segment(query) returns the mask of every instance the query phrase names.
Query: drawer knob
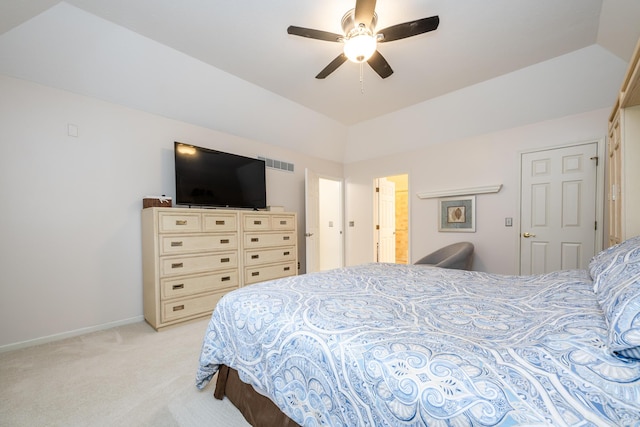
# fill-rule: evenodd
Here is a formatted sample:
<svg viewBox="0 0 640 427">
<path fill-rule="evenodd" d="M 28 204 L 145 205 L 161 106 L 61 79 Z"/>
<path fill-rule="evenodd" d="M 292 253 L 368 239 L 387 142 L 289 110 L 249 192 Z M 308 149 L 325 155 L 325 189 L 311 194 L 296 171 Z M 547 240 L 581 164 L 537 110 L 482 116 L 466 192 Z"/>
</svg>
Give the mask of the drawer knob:
<svg viewBox="0 0 640 427">
<path fill-rule="evenodd" d="M 225 220 L 216 220 L 216 225 L 225 225 Z"/>
<path fill-rule="evenodd" d="M 259 240 L 259 238 L 251 238 L 251 242 L 258 242 Z"/>
<path fill-rule="evenodd" d="M 183 246 L 183 242 L 181 241 L 172 241 L 171 243 L 171 247 L 181 247 Z"/>
<path fill-rule="evenodd" d="M 176 284 L 178 285 L 173 285 L 172 288 L 174 290 L 184 289 L 184 284 Z"/>
<path fill-rule="evenodd" d="M 255 254 L 257 255 L 253 255 L 252 254 L 251 259 L 259 259 L 259 255 Z"/>
<path fill-rule="evenodd" d="M 231 279 L 231 277 L 229 276 L 225 276 L 221 278 L 222 283 L 223 282 L 232 280 Z"/>
<path fill-rule="evenodd" d="M 286 225 L 287 223 L 287 221 L 285 220 L 281 220 L 280 223 L 280 225 Z"/>
<path fill-rule="evenodd" d="M 231 241 L 228 239 L 221 239 L 220 242 L 222 244 L 227 244 Z"/>
<path fill-rule="evenodd" d="M 289 271 L 290 269 L 290 267 L 284 267 L 284 271 Z"/>
<path fill-rule="evenodd" d="M 252 272 L 252 276 L 254 276 L 254 277 L 259 275 L 261 273 L 257 272 Z"/>
<path fill-rule="evenodd" d="M 222 263 L 226 263 L 230 262 L 230 258 L 221 258 L 220 262 Z"/>
<path fill-rule="evenodd" d="M 180 226 L 181 225 L 187 225 L 187 220 L 176 220 L 176 225 Z"/>
<path fill-rule="evenodd" d="M 262 223 L 262 221 L 260 220 L 254 220 L 254 225 L 261 225 Z"/>
<path fill-rule="evenodd" d="M 171 264 L 171 268 L 181 268 L 183 267 L 183 263 L 181 262 L 179 263 L 173 263 Z"/>
<path fill-rule="evenodd" d="M 283 240 L 286 240 L 284 241 L 289 240 L 290 240 L 290 236 L 283 236 Z"/>
<path fill-rule="evenodd" d="M 285 251 L 283 254 L 283 256 L 287 256 L 291 254 L 290 253 L 289 251 Z"/>
<path fill-rule="evenodd" d="M 179 306 L 174 306 L 173 309 L 174 312 L 177 311 L 183 310 L 184 309 L 184 305 L 177 305 Z"/>
</svg>

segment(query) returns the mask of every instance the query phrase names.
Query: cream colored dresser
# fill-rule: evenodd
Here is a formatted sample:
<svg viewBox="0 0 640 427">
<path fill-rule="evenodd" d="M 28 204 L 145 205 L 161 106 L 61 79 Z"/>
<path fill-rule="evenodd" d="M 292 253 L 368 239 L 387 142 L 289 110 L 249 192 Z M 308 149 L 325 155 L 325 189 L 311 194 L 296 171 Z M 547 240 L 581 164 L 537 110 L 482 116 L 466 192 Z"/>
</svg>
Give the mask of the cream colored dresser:
<svg viewBox="0 0 640 427">
<path fill-rule="evenodd" d="M 639 40 L 625 77 L 615 106 L 609 120 L 608 157 L 607 167 L 608 173 L 607 193 L 608 247 L 630 238 L 640 234 L 640 166 L 640 112 L 640 40 Z"/>
<path fill-rule="evenodd" d="M 297 274 L 297 230 L 295 213 L 176 208 L 147 208 L 142 210 L 143 290 L 144 316 L 147 322 L 157 330 L 182 322 L 210 315 L 218 301 L 225 293 L 244 285 Z"/>
<path fill-rule="evenodd" d="M 294 214 L 267 214 L 259 212 L 255 213 L 242 213 L 244 280 L 245 285 L 267 280 L 293 275 L 297 270 L 296 219 Z"/>
</svg>

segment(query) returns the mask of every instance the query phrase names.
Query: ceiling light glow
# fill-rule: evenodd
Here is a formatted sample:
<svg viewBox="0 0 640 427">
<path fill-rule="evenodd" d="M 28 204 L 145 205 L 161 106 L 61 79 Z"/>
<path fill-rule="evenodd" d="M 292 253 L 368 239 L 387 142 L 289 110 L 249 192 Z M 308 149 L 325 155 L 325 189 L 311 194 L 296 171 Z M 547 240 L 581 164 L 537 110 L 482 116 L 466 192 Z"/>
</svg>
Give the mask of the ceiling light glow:
<svg viewBox="0 0 640 427">
<path fill-rule="evenodd" d="M 357 63 L 361 63 L 366 61 L 373 55 L 376 50 L 377 44 L 377 39 L 369 30 L 361 28 L 344 40 L 344 53 L 350 61 Z"/>
</svg>

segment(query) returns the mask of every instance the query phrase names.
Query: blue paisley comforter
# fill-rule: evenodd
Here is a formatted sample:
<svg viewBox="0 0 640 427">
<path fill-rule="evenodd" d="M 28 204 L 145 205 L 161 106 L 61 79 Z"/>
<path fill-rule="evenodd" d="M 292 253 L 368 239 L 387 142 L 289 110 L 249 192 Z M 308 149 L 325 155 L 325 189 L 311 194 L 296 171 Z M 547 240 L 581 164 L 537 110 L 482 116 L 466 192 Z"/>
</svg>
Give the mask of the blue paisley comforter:
<svg viewBox="0 0 640 427">
<path fill-rule="evenodd" d="M 606 323 L 593 291 L 593 283 L 585 270 L 563 271 L 534 276 L 507 276 L 476 272 L 390 264 L 371 264 L 250 285 L 225 295 L 214 312 L 204 339 L 196 385 L 203 389 L 222 363 L 237 370 L 241 379 L 272 399 L 291 419 L 304 426 L 486 426 L 501 425 L 640 426 L 640 361 L 615 358 L 606 351 Z"/>
</svg>

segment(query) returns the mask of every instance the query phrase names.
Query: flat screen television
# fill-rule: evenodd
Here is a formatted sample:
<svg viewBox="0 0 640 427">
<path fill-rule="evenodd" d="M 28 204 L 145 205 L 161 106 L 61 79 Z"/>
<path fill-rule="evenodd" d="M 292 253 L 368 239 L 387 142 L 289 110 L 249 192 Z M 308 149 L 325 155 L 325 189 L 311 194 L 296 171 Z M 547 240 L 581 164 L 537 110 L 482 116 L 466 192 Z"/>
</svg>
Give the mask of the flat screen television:
<svg viewBox="0 0 640 427">
<path fill-rule="evenodd" d="M 220 207 L 262 209 L 266 207 L 266 195 L 265 162 L 261 160 L 190 145 L 178 142 L 174 142 L 175 165 L 176 204 L 204 207 Z"/>
</svg>

